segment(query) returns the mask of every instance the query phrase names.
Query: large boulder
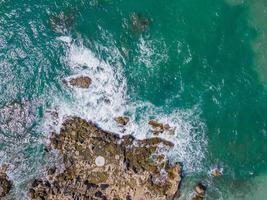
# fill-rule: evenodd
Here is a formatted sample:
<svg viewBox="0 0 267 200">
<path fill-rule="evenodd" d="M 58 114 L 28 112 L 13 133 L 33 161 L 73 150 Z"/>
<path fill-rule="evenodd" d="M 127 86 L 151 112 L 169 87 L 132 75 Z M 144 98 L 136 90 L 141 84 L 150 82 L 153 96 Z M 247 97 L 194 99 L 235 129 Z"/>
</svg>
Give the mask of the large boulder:
<svg viewBox="0 0 267 200">
<path fill-rule="evenodd" d="M 121 138 L 118 135 L 108 132 L 102 130 L 93 124 L 82 119 L 75 117 L 67 120 L 63 123 L 60 134 L 53 134 L 51 141 L 53 147 L 59 151 L 62 156 L 65 167 L 63 171 L 53 167 L 48 170 L 48 174 L 46 178 L 38 179 L 34 180 L 28 194 L 31 199 L 49 199 L 53 200 L 64 199 L 89 199 L 134 200 L 170 200 L 179 194 L 178 187 L 181 180 L 180 174 L 181 168 L 178 163 L 172 164 L 170 163 L 166 154 L 173 146 L 171 142 L 158 138 L 154 138 L 142 140 L 138 140 L 131 136 L 125 136 Z"/>
</svg>

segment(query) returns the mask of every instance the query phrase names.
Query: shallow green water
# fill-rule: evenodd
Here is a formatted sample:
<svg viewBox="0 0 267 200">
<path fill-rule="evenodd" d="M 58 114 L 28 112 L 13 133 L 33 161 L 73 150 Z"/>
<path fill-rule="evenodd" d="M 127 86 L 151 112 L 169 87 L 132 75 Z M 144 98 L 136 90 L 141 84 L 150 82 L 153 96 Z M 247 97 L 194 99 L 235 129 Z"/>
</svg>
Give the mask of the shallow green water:
<svg viewBox="0 0 267 200">
<path fill-rule="evenodd" d="M 11 170 L 9 174 L 21 180 L 20 187 L 24 188 L 28 180 L 24 173 L 39 174 L 42 164 L 30 165 L 26 163 L 43 158 L 42 139 L 46 133 L 38 128 L 44 119 L 44 110 L 52 105 L 55 96 L 65 96 L 65 101 L 70 101 L 69 92 L 62 84 L 61 80 L 74 72 L 64 58 L 69 48 L 56 38 L 62 36 L 71 36 L 79 46 L 81 42 L 99 58 L 104 60 L 114 67 L 118 74 L 122 65 L 122 74 L 127 84 L 127 102 L 149 102 L 169 116 L 175 110 L 190 110 L 198 113 L 199 119 L 205 126 L 204 133 L 207 143 L 203 150 L 205 157 L 199 169 L 185 171 L 185 177 L 181 187 L 183 195 L 181 199 L 188 199 L 187 195 L 197 181 L 204 181 L 208 186 L 207 199 L 263 199 L 267 193 L 266 187 L 267 153 L 267 96 L 264 75 L 265 67 L 264 63 L 265 48 L 263 18 L 267 19 L 263 12 L 267 7 L 263 1 L 226 2 L 222 0 L 173 0 L 169 1 L 155 0 L 138 1 L 134 0 L 114 1 L 105 0 L 81 1 L 77 0 L 67 1 L 7 1 L 1 0 L 0 5 L 0 106 L 3 107 L 17 99 L 30 100 L 37 107 L 33 112 L 35 125 L 30 127 L 22 137 L 29 139 L 24 142 L 16 140 L 15 133 L 1 128 L 0 134 L 5 135 L 0 142 L 0 148 L 9 158 L 2 157 L 1 162 L 14 164 L 12 160 L 19 152 L 23 155 L 18 165 L 18 170 Z M 222 177 L 212 178 L 208 175 L 208 170 L 217 165 L 224 169 Z M 146 115 L 146 109 L 140 109 L 140 115 Z M 197 124 L 194 129 L 200 129 Z M 187 145 L 197 145 L 195 142 Z M 102 45 L 108 49 L 103 50 Z"/>
</svg>

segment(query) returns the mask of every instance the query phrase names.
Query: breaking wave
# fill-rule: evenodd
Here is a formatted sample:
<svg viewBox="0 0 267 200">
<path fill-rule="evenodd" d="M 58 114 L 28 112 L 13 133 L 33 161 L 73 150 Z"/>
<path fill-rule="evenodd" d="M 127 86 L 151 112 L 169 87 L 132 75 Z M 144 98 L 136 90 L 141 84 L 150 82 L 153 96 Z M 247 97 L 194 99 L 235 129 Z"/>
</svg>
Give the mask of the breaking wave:
<svg viewBox="0 0 267 200">
<path fill-rule="evenodd" d="M 200 119 L 199 115 L 200 111 L 197 106 L 187 110 L 174 110 L 170 113 L 166 113 L 163 108 L 157 107 L 150 102 L 138 101 L 132 101 L 127 94 L 127 82 L 124 76 L 123 65 L 125 61 L 118 48 L 117 48 L 110 35 L 106 34 L 104 36 L 108 38 L 108 46 L 96 45 L 99 50 L 107 56 L 106 60 L 102 59 L 91 50 L 83 45 L 82 40 L 74 40 L 70 37 L 64 36 L 58 38 L 63 44 L 67 46 L 66 54 L 62 60 L 71 68 L 72 76 L 87 75 L 92 79 L 92 83 L 88 89 L 71 88 L 71 100 L 64 97 L 55 97 L 52 108 L 58 113 L 56 119 L 48 113 L 44 122 L 44 129 L 48 132 L 54 131 L 58 132 L 62 123 L 67 116 L 79 116 L 95 123 L 100 127 L 106 130 L 123 135 L 126 134 L 131 134 L 140 139 L 154 136 L 148 123 L 152 119 L 176 128 L 173 134 L 163 132 L 158 136 L 171 141 L 176 145 L 169 156 L 175 161 L 182 162 L 187 172 L 200 171 L 202 167 L 202 162 L 205 157 L 205 149 L 207 144 L 205 136 L 205 125 Z M 124 127 L 119 126 L 114 119 L 125 115 L 130 118 L 130 122 Z"/>
</svg>

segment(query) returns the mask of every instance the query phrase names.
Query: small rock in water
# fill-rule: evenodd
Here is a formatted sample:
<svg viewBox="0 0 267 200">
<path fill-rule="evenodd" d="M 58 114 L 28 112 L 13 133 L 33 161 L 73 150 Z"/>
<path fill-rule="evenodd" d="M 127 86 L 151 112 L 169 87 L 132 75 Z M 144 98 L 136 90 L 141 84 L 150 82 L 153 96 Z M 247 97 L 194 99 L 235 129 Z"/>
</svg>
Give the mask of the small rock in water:
<svg viewBox="0 0 267 200">
<path fill-rule="evenodd" d="M 86 76 L 79 76 L 81 77 L 71 78 L 68 80 L 63 80 L 64 83 L 68 83 L 72 86 L 85 89 L 88 88 L 89 88 L 89 85 L 90 87 L 92 81 L 90 80 L 92 79 Z"/>
<path fill-rule="evenodd" d="M 101 167 L 105 165 L 105 158 L 101 156 L 97 156 L 99 157 L 96 157 L 95 162 L 95 164 L 99 167 Z"/>
<path fill-rule="evenodd" d="M 128 124 L 129 120 L 129 117 L 124 116 L 120 116 L 120 117 L 115 118 L 115 120 L 118 124 L 123 125 L 124 125 L 124 126 Z"/>
<path fill-rule="evenodd" d="M 221 169 L 217 168 L 216 168 L 211 171 L 211 175 L 215 177 L 218 177 L 222 175 L 222 173 Z"/>
<path fill-rule="evenodd" d="M 170 133 L 174 133 L 176 128 L 175 127 L 171 127 L 169 126 L 171 125 L 167 124 L 160 123 L 154 120 L 150 120 L 148 124 L 150 125 L 152 129 L 154 134 L 156 135 L 160 133 L 163 133 L 165 131 Z"/>
</svg>

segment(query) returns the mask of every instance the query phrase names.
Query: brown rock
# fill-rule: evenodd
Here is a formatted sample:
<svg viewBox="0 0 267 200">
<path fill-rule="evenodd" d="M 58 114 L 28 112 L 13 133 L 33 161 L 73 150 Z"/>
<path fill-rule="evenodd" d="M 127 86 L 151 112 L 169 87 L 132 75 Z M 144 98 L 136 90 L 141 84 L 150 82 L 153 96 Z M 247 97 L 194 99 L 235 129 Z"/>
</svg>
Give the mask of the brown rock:
<svg viewBox="0 0 267 200">
<path fill-rule="evenodd" d="M 6 173 L 5 172 L 1 170 L 0 173 L 0 197 L 5 197 L 10 191 L 12 186 L 11 182 L 8 177 Z"/>
<path fill-rule="evenodd" d="M 164 130 L 164 125 L 163 124 L 158 122 L 154 120 L 150 120 L 148 124 L 150 125 L 154 132 L 157 132 L 162 133 Z"/>
<path fill-rule="evenodd" d="M 89 88 L 89 85 L 90 87 L 92 81 L 90 80 L 92 79 L 86 76 L 79 76 L 81 77 L 71 78 L 67 81 L 67 80 L 62 81 L 65 83 L 69 83 L 72 86 L 85 89 L 85 88 Z"/>
<path fill-rule="evenodd" d="M 51 141 L 53 145 L 61 154 L 65 165 L 65 170 L 61 173 L 57 172 L 50 174 L 49 178 L 37 179 L 30 189 L 28 194 L 30 199 L 36 199 L 43 198 L 49 200 L 68 199 L 127 199 L 166 200 L 173 199 L 178 193 L 178 188 L 181 178 L 180 176 L 181 168 L 179 164 L 171 164 L 163 152 L 169 151 L 173 144 L 165 140 L 158 138 L 154 138 L 143 140 L 138 140 L 131 136 L 125 136 L 122 138 L 115 134 L 101 130 L 97 126 L 82 119 L 75 117 L 65 121 L 61 129 L 60 134 L 53 134 Z"/>
<path fill-rule="evenodd" d="M 221 176 L 222 174 L 221 170 L 217 168 L 216 168 L 212 170 L 211 173 L 212 176 L 217 177 Z"/>
<path fill-rule="evenodd" d="M 160 123 L 154 120 L 150 120 L 148 124 L 150 125 L 154 134 L 157 135 L 164 132 L 165 131 L 170 133 L 174 133 L 176 128 L 174 127 L 170 127 L 169 124 L 166 124 Z"/>
<path fill-rule="evenodd" d="M 120 117 L 115 118 L 115 120 L 118 124 L 123 125 L 127 125 L 127 124 L 129 121 L 129 117 L 124 116 L 120 116 Z"/>
</svg>

